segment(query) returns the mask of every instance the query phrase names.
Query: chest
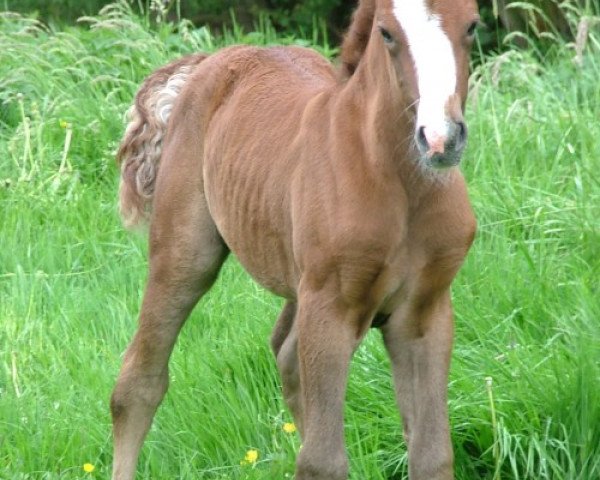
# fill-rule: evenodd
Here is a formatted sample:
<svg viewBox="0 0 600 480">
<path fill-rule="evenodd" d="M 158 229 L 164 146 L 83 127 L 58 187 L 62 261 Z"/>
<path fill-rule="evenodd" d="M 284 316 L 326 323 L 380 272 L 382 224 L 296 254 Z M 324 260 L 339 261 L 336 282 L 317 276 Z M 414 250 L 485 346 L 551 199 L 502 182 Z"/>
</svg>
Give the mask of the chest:
<svg viewBox="0 0 600 480">
<path fill-rule="evenodd" d="M 422 216 L 409 219 L 406 226 L 406 235 L 392 256 L 385 274 L 389 278 L 386 291 L 378 311 L 389 313 L 396 309 L 403 303 L 421 302 L 442 292 L 447 291 L 463 263 L 476 234 L 476 221 L 466 195 L 463 202 L 424 212 Z"/>
<path fill-rule="evenodd" d="M 452 202 L 440 199 L 415 212 L 392 205 L 365 213 L 365 204 L 361 205 L 361 216 L 353 216 L 351 211 L 346 210 L 334 227 L 318 230 L 306 235 L 296 246 L 300 256 L 300 265 L 303 276 L 311 280 L 313 289 L 319 289 L 328 283 L 335 286 L 342 301 L 348 305 L 364 306 L 367 311 L 389 313 L 405 302 L 447 290 L 463 262 L 474 237 L 476 225 L 468 200 L 465 196 Z"/>
</svg>

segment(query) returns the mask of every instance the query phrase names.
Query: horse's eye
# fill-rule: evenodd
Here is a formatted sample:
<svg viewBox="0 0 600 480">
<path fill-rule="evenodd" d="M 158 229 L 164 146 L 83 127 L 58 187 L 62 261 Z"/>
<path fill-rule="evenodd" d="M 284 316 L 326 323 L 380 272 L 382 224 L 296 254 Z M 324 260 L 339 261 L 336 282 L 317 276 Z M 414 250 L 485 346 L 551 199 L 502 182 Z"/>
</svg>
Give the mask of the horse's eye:
<svg viewBox="0 0 600 480">
<path fill-rule="evenodd" d="M 383 38 L 386 43 L 393 43 L 393 37 L 390 33 L 389 31 L 384 28 L 380 28 L 380 31 Z"/>
<path fill-rule="evenodd" d="M 467 31 L 467 35 L 472 38 L 475 34 L 479 25 L 479 21 L 474 21 L 476 22 L 471 23 Z"/>
</svg>

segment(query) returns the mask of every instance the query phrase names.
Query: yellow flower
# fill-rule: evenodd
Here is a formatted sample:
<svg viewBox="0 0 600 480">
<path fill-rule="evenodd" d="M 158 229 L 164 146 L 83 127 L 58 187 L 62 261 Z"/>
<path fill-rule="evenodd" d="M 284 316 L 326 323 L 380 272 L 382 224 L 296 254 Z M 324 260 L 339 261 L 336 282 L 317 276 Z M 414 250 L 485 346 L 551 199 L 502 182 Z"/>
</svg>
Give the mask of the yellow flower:
<svg viewBox="0 0 600 480">
<path fill-rule="evenodd" d="M 251 465 L 256 463 L 259 455 L 257 450 L 252 449 L 252 450 L 247 451 L 243 461 L 239 463 L 242 465 L 252 464 Z"/>
<path fill-rule="evenodd" d="M 294 423 L 284 423 L 283 427 L 282 428 L 285 433 L 291 434 L 297 431 L 296 427 Z"/>
<path fill-rule="evenodd" d="M 83 466 L 83 470 L 87 473 L 91 473 L 95 470 L 95 466 L 93 464 L 89 463 L 85 463 Z"/>
</svg>

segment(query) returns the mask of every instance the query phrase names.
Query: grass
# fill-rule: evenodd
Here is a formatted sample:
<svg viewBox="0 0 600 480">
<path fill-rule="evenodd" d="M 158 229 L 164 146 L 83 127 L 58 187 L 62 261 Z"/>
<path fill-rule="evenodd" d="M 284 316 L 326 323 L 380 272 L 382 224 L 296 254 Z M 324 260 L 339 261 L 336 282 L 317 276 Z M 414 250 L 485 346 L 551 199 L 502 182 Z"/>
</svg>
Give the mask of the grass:
<svg viewBox="0 0 600 480">
<path fill-rule="evenodd" d="M 184 22 L 179 30 L 165 23 L 149 28 L 121 3 L 79 26 L 52 31 L 24 17 L 0 16 L 0 416 L 0 479 L 69 479 L 108 478 L 112 454 L 108 400 L 126 345 L 134 331 L 146 273 L 145 238 L 122 230 L 116 211 L 117 172 L 112 154 L 122 133 L 124 113 L 143 76 L 175 56 L 199 49 L 212 51 L 226 43 L 319 43 L 318 34 L 308 41 L 276 37 L 265 23 L 252 34 L 234 31 L 219 39 Z M 464 170 L 480 225 L 478 238 L 453 288 L 457 329 L 450 385 L 450 410 L 458 479 L 592 480 L 600 477 L 600 401 L 600 141 L 600 52 L 596 35 L 588 42 L 582 67 L 572 62 L 574 52 L 566 48 L 546 59 L 531 49 L 486 58 L 475 71 L 468 113 L 471 139 Z M 227 263 L 217 285 L 194 312 L 182 333 L 171 362 L 171 387 L 145 445 L 139 467 L 141 478 L 266 479 L 291 477 L 300 439 L 281 430 L 291 419 L 282 402 L 276 369 L 268 345 L 269 333 L 282 302 L 254 284 L 233 259 Z M 390 381 L 389 365 L 376 332 L 371 332 L 353 361 L 346 412 L 346 435 L 353 479 L 396 480 L 406 477 L 406 454 Z M 250 448 L 260 452 L 256 465 L 239 465 Z M 81 468 L 87 461 L 96 467 L 90 475 Z M 335 51 L 321 45 L 320 50 L 331 56 Z"/>
</svg>

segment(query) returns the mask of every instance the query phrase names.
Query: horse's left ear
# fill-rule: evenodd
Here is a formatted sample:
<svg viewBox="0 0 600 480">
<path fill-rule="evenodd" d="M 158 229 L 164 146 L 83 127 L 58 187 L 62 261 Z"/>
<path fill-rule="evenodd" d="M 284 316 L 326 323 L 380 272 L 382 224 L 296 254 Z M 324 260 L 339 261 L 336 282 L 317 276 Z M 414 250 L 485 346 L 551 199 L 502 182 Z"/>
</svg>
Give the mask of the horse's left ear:
<svg viewBox="0 0 600 480">
<path fill-rule="evenodd" d="M 353 75 L 367 47 L 373 26 L 376 4 L 375 0 L 361 0 L 358 7 L 353 14 L 353 19 L 350 28 L 345 36 L 341 49 L 340 57 L 342 66 L 342 76 L 349 77 Z"/>
</svg>

